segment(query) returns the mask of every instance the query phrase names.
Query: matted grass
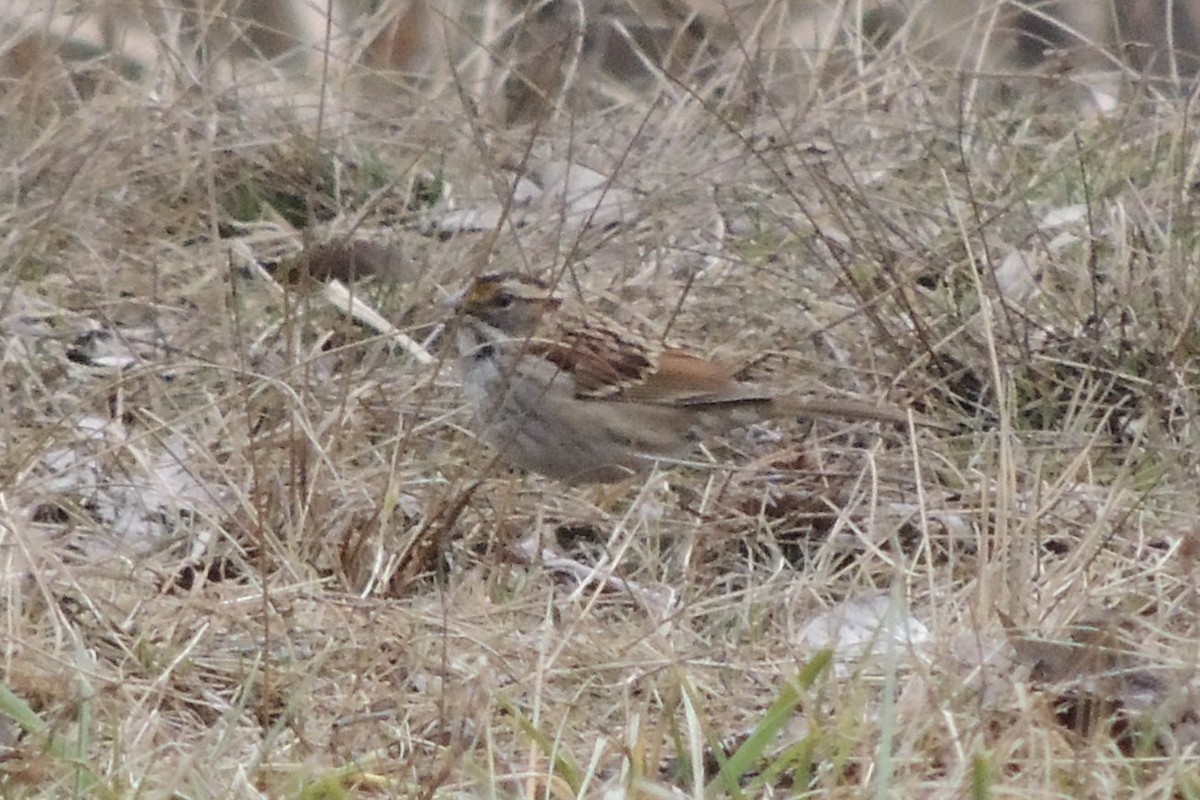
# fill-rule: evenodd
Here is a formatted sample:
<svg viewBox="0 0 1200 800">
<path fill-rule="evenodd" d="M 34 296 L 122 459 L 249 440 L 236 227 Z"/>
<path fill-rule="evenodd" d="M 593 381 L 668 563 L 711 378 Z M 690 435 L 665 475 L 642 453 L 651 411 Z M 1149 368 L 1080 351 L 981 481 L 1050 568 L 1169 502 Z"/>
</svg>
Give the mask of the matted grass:
<svg viewBox="0 0 1200 800">
<path fill-rule="evenodd" d="M 50 96 L 12 108 L 3 145 L 3 448 L 0 452 L 0 786 L 7 797 L 454 796 L 1191 797 L 1199 793 L 1192 681 L 1196 655 L 1197 319 L 1196 143 L 1187 95 L 1130 85 L 1115 112 L 1093 113 L 1066 84 L 1012 76 L 1003 101 L 892 46 L 870 62 L 843 52 L 795 93 L 779 63 L 738 50 L 693 85 L 659 83 L 598 107 L 509 128 L 461 100 L 475 85 L 369 98 L 217 77 L 190 90 L 122 88 L 79 104 Z M 689 464 L 605 490 L 572 489 L 504 471 L 469 430 L 442 330 L 445 296 L 488 267 L 535 271 L 613 312 L 648 321 L 782 391 L 850 394 L 904 403 L 955 431 L 788 423 L 737 435 Z M 384 274 L 353 282 L 352 291 L 434 355 L 431 364 L 331 307 L 309 281 L 277 281 L 257 266 L 346 235 L 384 244 L 395 254 Z M 481 230 L 438 234 L 466 211 L 500 221 Z M 612 180 L 581 202 L 576 164 Z M 509 202 L 516 171 L 539 178 L 528 202 Z"/>
</svg>

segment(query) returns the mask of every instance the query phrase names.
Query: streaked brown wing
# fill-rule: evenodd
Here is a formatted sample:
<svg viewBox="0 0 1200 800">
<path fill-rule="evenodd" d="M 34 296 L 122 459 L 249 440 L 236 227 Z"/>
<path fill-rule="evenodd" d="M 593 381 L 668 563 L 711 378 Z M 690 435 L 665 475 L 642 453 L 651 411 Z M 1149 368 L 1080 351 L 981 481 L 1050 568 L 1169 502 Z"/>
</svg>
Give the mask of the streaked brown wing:
<svg viewBox="0 0 1200 800">
<path fill-rule="evenodd" d="M 555 318 L 555 329 L 528 342 L 528 347 L 575 377 L 575 396 L 581 399 L 632 401 L 651 404 L 699 406 L 761 401 L 767 398 L 759 393 L 743 394 L 740 386 L 728 370 L 691 351 L 658 346 L 636 332 L 607 324 L 599 317 L 583 318 L 563 312 Z"/>
<path fill-rule="evenodd" d="M 658 358 L 657 350 L 642 338 L 629 333 L 622 333 L 607 325 L 601 325 L 599 319 L 583 320 L 564 314 L 557 320 L 558 326 L 550 335 L 536 337 L 528 343 L 529 350 L 540 355 L 575 377 L 575 395 L 582 399 L 615 399 L 624 395 L 627 389 L 640 383 L 655 372 Z"/>
<path fill-rule="evenodd" d="M 684 404 L 716 402 L 729 397 L 737 388 L 737 383 L 728 371 L 699 355 L 681 349 L 669 349 L 659 352 L 656 370 L 646 374 L 640 384 L 628 386 L 621 396 L 626 399 L 663 404 Z"/>
</svg>

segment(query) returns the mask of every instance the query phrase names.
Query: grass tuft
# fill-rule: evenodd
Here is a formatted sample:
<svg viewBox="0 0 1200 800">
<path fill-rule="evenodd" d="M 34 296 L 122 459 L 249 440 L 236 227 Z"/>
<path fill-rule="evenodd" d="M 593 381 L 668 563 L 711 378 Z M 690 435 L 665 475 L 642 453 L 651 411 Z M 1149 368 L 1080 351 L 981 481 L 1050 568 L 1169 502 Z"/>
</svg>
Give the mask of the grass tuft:
<svg viewBox="0 0 1200 800">
<path fill-rule="evenodd" d="M 1188 93 L 1105 60 L 1029 69 L 943 51 L 926 17 L 822 18 L 802 4 L 762 4 L 726 20 L 605 16 L 602 29 L 567 14 L 591 4 L 448 3 L 429 5 L 428 69 L 362 75 L 331 62 L 321 80 L 252 58 L 196 60 L 161 36 L 140 70 L 60 61 L 17 72 L 5 39 L 0 117 L 0 701 L 0 795 L 18 797 L 702 796 L 1195 797 L 1199 358 L 1195 125 Z M 454 374 L 444 301 L 473 274 L 497 268 L 535 272 L 618 317 L 645 323 L 728 363 L 744 378 L 785 394 L 859 396 L 904 405 L 953 432 L 790 420 L 741 431 L 646 479 L 594 490 L 508 473 L 473 433 Z M 947 14 L 960 40 L 974 43 L 990 17 Z M 1116 79 L 1112 109 L 1097 104 L 1094 71 Z M 353 300 L 377 312 L 346 315 Z"/>
</svg>

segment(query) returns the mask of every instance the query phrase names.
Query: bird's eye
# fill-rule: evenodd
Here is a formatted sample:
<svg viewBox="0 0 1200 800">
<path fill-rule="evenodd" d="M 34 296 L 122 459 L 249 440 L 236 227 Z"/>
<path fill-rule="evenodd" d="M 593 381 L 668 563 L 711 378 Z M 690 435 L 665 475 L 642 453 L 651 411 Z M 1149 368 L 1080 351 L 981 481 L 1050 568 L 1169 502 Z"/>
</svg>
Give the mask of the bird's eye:
<svg viewBox="0 0 1200 800">
<path fill-rule="evenodd" d="M 495 299 L 495 305 L 499 308 L 503 309 L 511 307 L 515 300 L 515 296 L 507 292 L 500 292 Z"/>
</svg>

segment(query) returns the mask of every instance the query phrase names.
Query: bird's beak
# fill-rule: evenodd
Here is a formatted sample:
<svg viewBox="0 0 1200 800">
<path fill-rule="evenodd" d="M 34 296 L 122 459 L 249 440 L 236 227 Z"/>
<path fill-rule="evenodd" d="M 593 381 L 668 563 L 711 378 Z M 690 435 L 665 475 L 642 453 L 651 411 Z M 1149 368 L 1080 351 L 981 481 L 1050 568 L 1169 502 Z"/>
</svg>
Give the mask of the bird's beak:
<svg viewBox="0 0 1200 800">
<path fill-rule="evenodd" d="M 467 288 L 465 287 L 444 299 L 441 304 L 445 308 L 456 313 L 460 311 L 463 302 L 466 296 Z"/>
</svg>

